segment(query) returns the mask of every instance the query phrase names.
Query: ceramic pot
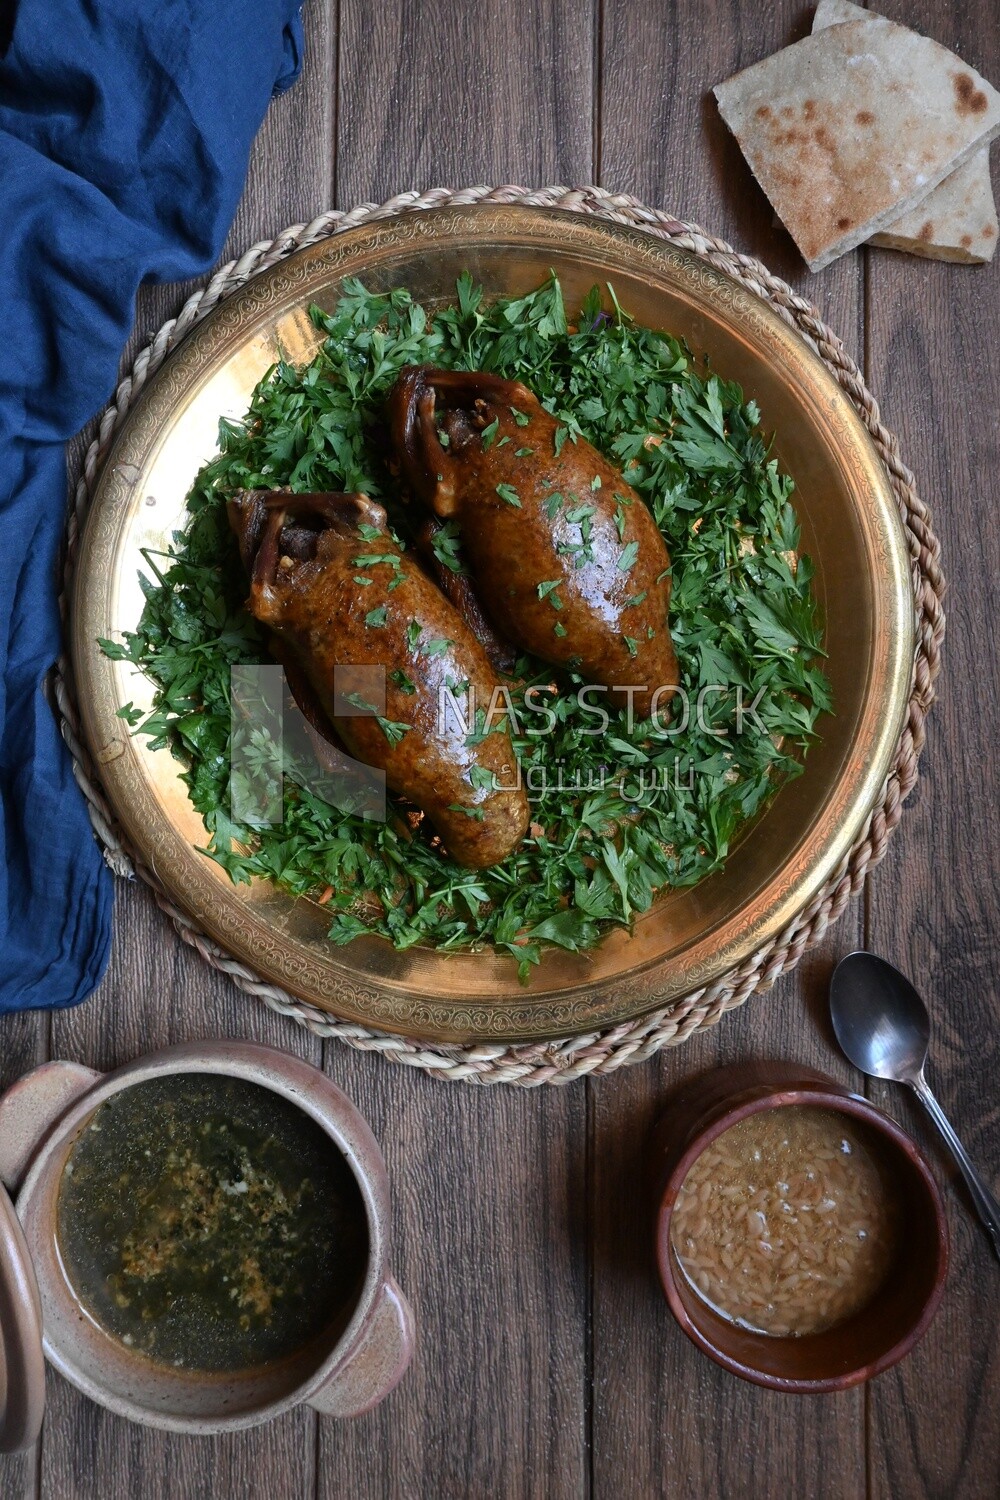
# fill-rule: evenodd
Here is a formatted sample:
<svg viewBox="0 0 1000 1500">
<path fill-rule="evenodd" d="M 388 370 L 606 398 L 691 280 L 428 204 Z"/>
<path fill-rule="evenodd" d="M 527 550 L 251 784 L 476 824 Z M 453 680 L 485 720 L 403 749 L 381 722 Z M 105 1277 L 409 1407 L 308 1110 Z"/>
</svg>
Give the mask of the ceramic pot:
<svg viewBox="0 0 1000 1500">
<path fill-rule="evenodd" d="M 675 1094 L 653 1132 L 651 1160 L 655 1213 L 655 1251 L 662 1285 L 670 1307 L 681 1328 L 701 1350 L 733 1374 L 776 1390 L 805 1393 L 829 1392 L 856 1385 L 891 1367 L 906 1355 L 929 1326 L 943 1294 L 948 1264 L 947 1224 L 939 1189 L 915 1143 L 897 1124 L 867 1100 L 820 1073 L 783 1061 L 735 1065 L 689 1081 Z M 672 1214 L 682 1183 L 702 1151 L 723 1132 L 754 1113 L 791 1105 L 809 1105 L 837 1111 L 866 1126 L 878 1139 L 898 1194 L 903 1220 L 896 1259 L 883 1286 L 868 1305 L 847 1320 L 819 1333 L 796 1337 L 771 1336 L 740 1327 L 723 1318 L 698 1296 L 679 1267 L 670 1240 Z"/>
<path fill-rule="evenodd" d="M 141 1058 L 106 1075 L 70 1062 L 49 1062 L 18 1081 L 0 1101 L 0 1179 L 17 1193 L 17 1214 L 37 1288 L 45 1357 L 70 1381 L 97 1402 L 134 1421 L 178 1432 L 212 1434 L 263 1423 L 304 1402 L 328 1416 L 348 1417 L 370 1410 L 396 1386 L 411 1359 L 414 1326 L 409 1305 L 390 1273 L 388 1254 L 390 1212 L 387 1173 L 377 1141 L 353 1103 L 320 1070 L 288 1053 L 244 1042 L 204 1042 L 175 1046 Z M 365 1279 L 354 1305 L 327 1339 L 283 1360 L 244 1371 L 209 1374 L 164 1367 L 130 1351 L 83 1312 L 61 1262 L 56 1234 L 56 1203 L 66 1160 L 97 1107 L 117 1092 L 153 1078 L 191 1072 L 219 1074 L 255 1083 L 292 1101 L 321 1127 L 352 1170 L 365 1205 L 369 1247 Z M 6 1320 L 7 1364 L 22 1370 L 22 1382 L 35 1380 L 30 1350 L 25 1354 L 24 1339 L 31 1334 L 30 1286 L 6 1295 L 20 1318 Z M 0 1271 L 5 1259 L 22 1269 L 15 1229 L 0 1216 Z M 19 1408 L 32 1408 L 31 1388 L 22 1391 Z M 14 1427 L 29 1428 L 22 1412 Z"/>
</svg>

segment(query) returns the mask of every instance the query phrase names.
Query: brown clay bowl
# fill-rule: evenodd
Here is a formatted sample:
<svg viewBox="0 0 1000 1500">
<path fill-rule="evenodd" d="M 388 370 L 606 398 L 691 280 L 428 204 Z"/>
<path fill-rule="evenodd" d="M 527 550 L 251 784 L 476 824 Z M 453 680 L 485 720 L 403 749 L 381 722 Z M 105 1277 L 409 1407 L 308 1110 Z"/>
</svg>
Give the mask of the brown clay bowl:
<svg viewBox="0 0 1000 1500">
<path fill-rule="evenodd" d="M 138 1059 L 106 1075 L 67 1061 L 52 1061 L 24 1076 L 0 1100 L 0 1181 L 16 1192 L 22 1279 L 31 1284 L 20 1291 L 20 1324 L 5 1318 L 5 1335 L 21 1335 L 14 1370 L 27 1370 L 32 1337 L 24 1309 L 31 1297 L 36 1349 L 41 1322 L 45 1355 L 51 1364 L 88 1396 L 116 1413 L 145 1425 L 188 1434 L 215 1434 L 261 1424 L 304 1402 L 329 1417 L 356 1416 L 371 1409 L 393 1389 L 409 1365 L 414 1342 L 411 1309 L 390 1272 L 390 1211 L 388 1179 L 382 1153 L 366 1121 L 346 1095 L 313 1065 L 277 1049 L 236 1041 L 208 1041 L 171 1047 Z M 117 1092 L 148 1080 L 182 1073 L 218 1073 L 272 1090 L 302 1109 L 330 1137 L 330 1149 L 342 1154 L 358 1183 L 367 1221 L 368 1259 L 363 1285 L 332 1328 L 298 1354 L 244 1371 L 209 1374 L 157 1365 L 113 1338 L 83 1309 L 63 1265 L 56 1234 L 57 1202 L 65 1164 L 96 1109 Z M 45 1392 L 39 1350 L 30 1394 L 35 1414 Z M 14 1441 L 28 1425 L 18 1407 L 13 1420 Z M 8 1239 L 0 1222 L 0 1270 Z"/>
<path fill-rule="evenodd" d="M 705 1353 L 734 1375 L 772 1389 L 800 1393 L 831 1392 L 859 1384 L 892 1367 L 911 1350 L 932 1321 L 944 1291 L 948 1261 L 948 1231 L 941 1195 L 926 1163 L 910 1136 L 871 1103 L 819 1073 L 778 1062 L 741 1065 L 694 1080 L 676 1095 L 655 1129 L 653 1152 L 656 1215 L 655 1245 L 660 1277 L 669 1306 L 684 1332 Z M 898 1192 L 903 1220 L 897 1259 L 876 1298 L 851 1318 L 816 1335 L 777 1337 L 742 1329 L 722 1318 L 697 1296 L 680 1270 L 670 1242 L 671 1218 L 681 1185 L 697 1158 L 723 1132 L 753 1113 L 798 1104 L 824 1107 L 850 1116 L 866 1125 L 878 1137 Z"/>
</svg>

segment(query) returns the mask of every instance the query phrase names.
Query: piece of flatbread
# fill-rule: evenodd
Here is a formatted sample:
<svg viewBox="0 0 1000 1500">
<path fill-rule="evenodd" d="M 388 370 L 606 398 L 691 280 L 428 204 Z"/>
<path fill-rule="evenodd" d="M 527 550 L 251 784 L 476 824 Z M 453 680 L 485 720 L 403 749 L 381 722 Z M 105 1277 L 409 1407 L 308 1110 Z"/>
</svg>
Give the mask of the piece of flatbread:
<svg viewBox="0 0 1000 1500">
<path fill-rule="evenodd" d="M 864 20 L 872 18 L 886 19 L 875 12 L 853 3 L 853 0 L 818 0 L 811 29 L 813 33 L 831 26 L 854 20 Z"/>
<path fill-rule="evenodd" d="M 771 56 L 715 88 L 721 115 L 736 137 L 754 173 L 812 270 L 818 270 L 898 219 L 1000 132 L 1000 95 L 981 76 L 941 45 L 882 18 L 833 25 Z"/>
<path fill-rule="evenodd" d="M 1000 230 L 991 182 L 988 147 L 984 147 L 944 180 L 906 214 L 872 237 L 870 243 L 944 261 L 984 264 L 993 258 Z M 813 33 L 851 20 L 885 19 L 847 0 L 819 0 L 813 22 Z"/>
<path fill-rule="evenodd" d="M 927 258 L 958 263 L 985 263 L 991 261 L 996 248 L 1000 227 L 994 200 L 987 152 L 978 152 L 907 213 L 870 239 L 872 245 L 905 251 Z"/>
</svg>

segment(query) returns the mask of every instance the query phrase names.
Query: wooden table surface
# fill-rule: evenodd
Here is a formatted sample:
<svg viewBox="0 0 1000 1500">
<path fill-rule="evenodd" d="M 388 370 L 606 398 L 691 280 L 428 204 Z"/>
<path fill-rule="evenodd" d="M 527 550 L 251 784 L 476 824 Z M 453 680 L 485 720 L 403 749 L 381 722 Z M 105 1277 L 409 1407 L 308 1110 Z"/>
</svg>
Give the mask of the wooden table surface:
<svg viewBox="0 0 1000 1500">
<path fill-rule="evenodd" d="M 317 1039 L 237 991 L 184 948 L 143 887 L 119 886 L 112 964 L 98 994 L 76 1010 L 7 1018 L 0 1027 L 0 1083 L 53 1056 L 107 1068 L 170 1041 L 211 1036 L 255 1038 L 312 1058 L 356 1100 L 382 1142 L 392 1176 L 398 1273 L 419 1318 L 419 1351 L 404 1384 L 371 1416 L 338 1425 L 303 1408 L 262 1429 L 210 1441 L 161 1435 L 110 1416 L 50 1371 L 44 1435 L 32 1455 L 0 1461 L 3 1499 L 255 1500 L 484 1497 L 776 1497 L 971 1500 L 1000 1494 L 1000 1271 L 924 1124 L 898 1089 L 872 1086 L 869 1094 L 927 1144 L 947 1196 L 954 1260 L 941 1313 L 913 1356 L 863 1389 L 812 1399 L 766 1393 L 725 1375 L 692 1347 L 671 1320 L 651 1269 L 641 1171 L 644 1137 L 670 1087 L 686 1075 L 735 1058 L 780 1056 L 811 1064 L 862 1087 L 831 1044 L 824 999 L 833 960 L 863 942 L 909 971 L 933 1004 L 933 1083 L 973 1155 L 1000 1189 L 997 876 L 1000 817 L 994 737 L 1000 688 L 996 642 L 1000 445 L 1000 269 L 943 266 L 884 251 L 851 253 L 816 277 L 807 273 L 717 116 L 710 86 L 807 32 L 812 10 L 796 0 L 520 0 L 308 0 L 306 74 L 271 110 L 257 144 L 228 254 L 322 210 L 437 184 L 596 182 L 698 222 L 760 258 L 812 298 L 858 358 L 934 514 L 950 582 L 945 666 L 918 785 L 886 860 L 864 894 L 792 976 L 682 1047 L 604 1080 L 524 1091 L 451 1085 Z M 1000 31 L 995 0 L 883 0 L 882 11 L 929 32 L 1000 84 Z M 177 287 L 140 295 L 136 336 L 145 338 L 181 304 Z"/>
</svg>

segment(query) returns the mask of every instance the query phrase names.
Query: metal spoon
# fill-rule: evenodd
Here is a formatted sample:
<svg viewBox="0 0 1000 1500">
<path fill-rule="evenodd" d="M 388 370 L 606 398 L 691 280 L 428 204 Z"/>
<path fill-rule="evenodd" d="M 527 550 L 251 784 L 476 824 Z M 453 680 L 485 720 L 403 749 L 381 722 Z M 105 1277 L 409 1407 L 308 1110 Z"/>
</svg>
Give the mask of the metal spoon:
<svg viewBox="0 0 1000 1500">
<path fill-rule="evenodd" d="M 871 1076 L 908 1084 L 914 1090 L 946 1143 L 962 1175 L 979 1216 L 988 1232 L 995 1251 L 1000 1258 L 1000 1206 L 981 1178 L 926 1081 L 924 1071 L 930 1036 L 930 1018 L 924 1002 L 906 977 L 886 961 L 866 951 L 857 951 L 840 960 L 831 980 L 830 1005 L 833 1027 L 840 1046 L 852 1064 Z"/>
</svg>

